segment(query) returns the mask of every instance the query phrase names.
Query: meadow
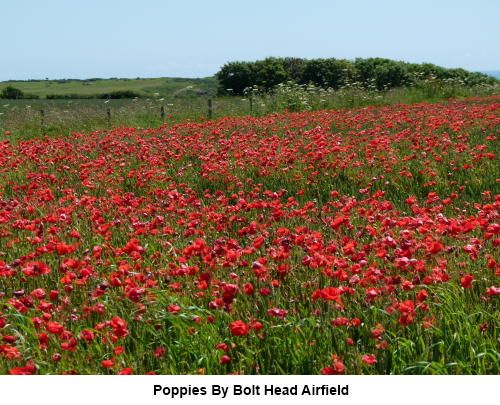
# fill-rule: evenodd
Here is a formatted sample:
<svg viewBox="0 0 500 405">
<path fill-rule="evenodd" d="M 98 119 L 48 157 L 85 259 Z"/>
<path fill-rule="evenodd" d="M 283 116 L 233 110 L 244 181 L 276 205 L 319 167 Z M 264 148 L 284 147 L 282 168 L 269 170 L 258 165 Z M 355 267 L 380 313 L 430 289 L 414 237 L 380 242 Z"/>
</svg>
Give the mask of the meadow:
<svg viewBox="0 0 500 405">
<path fill-rule="evenodd" d="M 230 116 L 248 116 L 257 117 L 289 111 L 293 112 L 304 111 L 350 109 L 364 107 L 419 103 L 425 101 L 432 103 L 444 102 L 450 99 L 462 99 L 475 96 L 486 97 L 500 93 L 500 84 L 466 85 L 463 81 L 456 79 L 439 80 L 434 77 L 423 77 L 410 86 L 390 88 L 378 90 L 374 83 L 347 83 L 338 90 L 311 85 L 300 85 L 290 82 L 278 85 L 269 92 L 257 87 L 248 87 L 242 96 L 230 95 L 222 96 L 200 95 L 194 92 L 197 80 L 208 80 L 213 89 L 216 85 L 215 78 L 195 79 L 180 79 L 179 86 L 191 85 L 174 91 L 157 88 L 151 84 L 159 79 L 143 79 L 151 81 L 149 97 L 130 99 L 4 99 L 0 101 L 0 132 L 10 131 L 16 139 L 29 139 L 39 136 L 49 136 L 70 135 L 74 132 L 91 132 L 122 125 L 130 127 L 155 128 L 166 123 L 172 125 L 186 120 L 219 119 Z M 109 83 L 115 83 L 111 78 L 100 83 L 100 92 L 113 91 Z M 114 91 L 135 91 L 125 83 L 118 82 Z M 16 82 L 15 85 L 22 84 L 28 85 L 32 82 Z M 71 88 L 68 94 L 73 94 L 75 90 Z M 44 83 L 34 83 L 40 87 Z M 171 78 L 166 81 L 176 81 Z"/>
<path fill-rule="evenodd" d="M 158 93 L 163 96 L 172 96 L 176 94 L 190 93 L 188 87 L 195 91 L 215 93 L 218 83 L 216 79 L 211 77 L 194 79 L 192 78 L 171 78 L 163 77 L 161 78 L 137 78 L 133 79 L 123 78 L 113 78 L 109 79 L 95 78 L 83 80 L 77 79 L 43 80 L 11 81 L 0 83 L 1 87 L 10 85 L 36 97 L 44 99 L 53 94 L 65 96 L 75 94 L 86 96 L 96 94 L 103 94 L 110 93 L 114 91 L 129 90 L 137 93 L 142 97 L 152 97 L 154 93 Z"/>
<path fill-rule="evenodd" d="M 0 374 L 498 374 L 500 370 L 500 258 L 499 183 L 500 95 L 460 98 L 458 85 L 452 98 L 433 82 L 420 89 L 431 100 L 401 104 L 398 91 L 374 92 L 353 88 L 329 94 L 316 90 L 285 86 L 280 97 L 248 93 L 247 98 L 232 98 L 211 117 L 201 111 L 171 112 L 160 122 L 157 100 L 131 102 L 136 109 L 150 106 L 154 113 L 141 115 L 144 125 L 137 125 L 137 116 L 113 115 L 109 123 L 103 108 L 98 119 L 84 118 L 64 124 L 46 117 L 42 127 L 38 113 L 26 120 L 26 105 L 2 117 L 0 197 Z M 350 108 L 333 109 L 334 99 Z"/>
</svg>

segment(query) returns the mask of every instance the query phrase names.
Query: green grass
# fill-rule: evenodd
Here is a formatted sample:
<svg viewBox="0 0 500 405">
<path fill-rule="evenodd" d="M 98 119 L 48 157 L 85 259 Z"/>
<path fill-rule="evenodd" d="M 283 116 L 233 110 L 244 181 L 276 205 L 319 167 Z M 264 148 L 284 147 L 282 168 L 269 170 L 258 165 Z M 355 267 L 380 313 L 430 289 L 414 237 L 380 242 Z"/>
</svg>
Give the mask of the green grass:
<svg viewBox="0 0 500 405">
<path fill-rule="evenodd" d="M 12 81 L 0 82 L 0 90 L 9 85 L 20 89 L 24 92 L 44 98 L 50 94 L 72 94 L 74 93 L 87 95 L 92 94 L 102 94 L 122 90 L 131 90 L 137 92 L 145 97 L 152 97 L 154 93 L 158 93 L 162 96 L 172 96 L 176 93 L 181 94 L 191 86 L 193 90 L 198 90 L 204 92 L 215 93 L 218 83 L 216 79 L 212 77 L 192 79 L 190 78 L 165 78 L 142 78 L 130 79 L 118 78 L 94 80 L 79 80 L 75 79 L 27 81 Z"/>
<path fill-rule="evenodd" d="M 76 92 L 74 86 L 80 86 L 91 93 L 98 88 L 100 92 L 129 89 L 134 90 L 142 89 L 150 98 L 134 100 L 127 99 L 105 100 L 101 99 L 49 100 L 42 99 L 0 100 L 0 132 L 15 132 L 23 139 L 35 136 L 52 136 L 65 135 L 82 131 L 90 132 L 114 126 L 143 127 L 155 128 L 165 123 L 176 123 L 186 120 L 212 119 L 233 116 L 261 116 L 289 111 L 340 110 L 340 109 L 418 103 L 424 101 L 432 103 L 445 101 L 451 98 L 459 100 L 467 97 L 476 96 L 483 97 L 500 93 L 500 86 L 465 86 L 453 81 L 436 83 L 424 80 L 412 87 L 396 88 L 384 91 L 378 91 L 372 88 L 365 88 L 358 83 L 346 86 L 337 91 L 327 90 L 312 86 L 300 86 L 292 84 L 279 85 L 274 92 L 261 94 L 257 91 L 253 91 L 244 97 L 212 97 L 212 108 L 209 112 L 208 97 L 196 95 L 194 90 L 199 89 L 212 91 L 215 84 L 215 78 L 195 79 L 164 78 L 160 79 L 111 79 L 93 82 L 93 86 L 81 86 L 81 82 L 72 82 L 49 85 L 71 93 Z M 42 95 L 47 93 L 46 83 L 41 82 L 19 82 L 29 92 L 39 91 Z M 124 87 L 130 83 L 137 87 Z M 164 117 L 161 116 L 162 106 L 164 110 Z M 92 92 L 87 88 L 94 86 Z M 44 111 L 43 118 L 40 110 Z"/>
</svg>

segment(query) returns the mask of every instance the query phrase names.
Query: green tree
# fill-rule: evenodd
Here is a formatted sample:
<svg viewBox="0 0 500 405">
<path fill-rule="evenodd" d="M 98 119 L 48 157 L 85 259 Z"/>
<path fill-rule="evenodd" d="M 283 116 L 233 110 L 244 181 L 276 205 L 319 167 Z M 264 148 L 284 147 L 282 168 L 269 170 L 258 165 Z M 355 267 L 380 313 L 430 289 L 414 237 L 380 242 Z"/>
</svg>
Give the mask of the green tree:
<svg viewBox="0 0 500 405">
<path fill-rule="evenodd" d="M 290 77 L 283 65 L 283 59 L 281 58 L 269 57 L 263 60 L 254 62 L 251 67 L 252 73 L 252 86 L 256 85 L 259 88 L 263 90 L 270 90 L 279 84 L 286 82 Z"/>
<path fill-rule="evenodd" d="M 226 63 L 215 75 L 219 82 L 219 86 L 217 90 L 217 95 L 224 95 L 230 93 L 242 95 L 245 88 L 252 86 L 252 75 L 251 62 L 241 62 L 238 61 Z"/>
<path fill-rule="evenodd" d="M 385 87 L 392 88 L 407 85 L 411 78 L 410 71 L 407 63 L 383 58 L 358 58 L 354 61 L 355 77 L 356 81 L 366 84 L 374 82 L 379 90 L 381 90 Z"/>
<path fill-rule="evenodd" d="M 301 80 L 307 60 L 302 58 L 289 57 L 285 57 L 283 60 L 283 68 L 288 73 L 289 79 L 294 81 L 298 83 Z"/>
<path fill-rule="evenodd" d="M 22 99 L 24 96 L 24 92 L 21 90 L 10 85 L 9 85 L 2 90 L 1 94 L 1 98 L 6 99 Z"/>
<path fill-rule="evenodd" d="M 351 79 L 353 69 L 352 62 L 344 59 L 338 60 L 334 58 L 330 58 L 326 59 L 315 59 L 307 61 L 304 68 L 301 80 L 302 84 L 312 83 L 325 88 L 331 87 L 332 88 L 337 89 L 343 85 Z"/>
</svg>

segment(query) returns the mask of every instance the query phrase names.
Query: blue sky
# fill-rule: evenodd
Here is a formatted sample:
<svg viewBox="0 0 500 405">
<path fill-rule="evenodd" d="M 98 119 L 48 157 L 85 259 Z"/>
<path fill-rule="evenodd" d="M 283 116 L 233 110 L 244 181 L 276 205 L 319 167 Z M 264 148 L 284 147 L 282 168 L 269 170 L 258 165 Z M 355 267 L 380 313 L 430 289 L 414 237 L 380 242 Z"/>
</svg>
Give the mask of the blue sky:
<svg viewBox="0 0 500 405">
<path fill-rule="evenodd" d="M 0 81 L 15 79 L 109 78 L 158 77 L 204 77 L 214 75 L 225 62 L 258 60 L 269 56 L 286 57 L 353 59 L 357 57 L 381 57 L 416 63 L 428 62 L 449 68 L 459 67 L 474 71 L 500 70 L 500 30 L 497 25 L 500 14 L 500 0 L 306 0 L 231 0 L 128 0 L 0 0 L 1 24 Z"/>
</svg>

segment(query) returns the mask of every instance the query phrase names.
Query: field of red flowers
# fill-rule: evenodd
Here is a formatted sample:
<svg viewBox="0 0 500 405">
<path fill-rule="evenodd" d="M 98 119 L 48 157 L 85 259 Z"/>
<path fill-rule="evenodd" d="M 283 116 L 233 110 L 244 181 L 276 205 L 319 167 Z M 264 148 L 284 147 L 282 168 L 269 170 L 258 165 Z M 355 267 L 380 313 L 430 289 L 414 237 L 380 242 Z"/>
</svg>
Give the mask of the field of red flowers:
<svg viewBox="0 0 500 405">
<path fill-rule="evenodd" d="M 0 143 L 0 374 L 423 374 L 500 374 L 500 215 L 500 96 L 483 99 L 452 100 L 440 105 L 426 103 L 349 110 L 275 114 L 264 117 L 228 117 L 215 122 L 202 119 L 166 124 L 156 129 L 118 127 L 97 132 L 23 141 L 7 132 Z"/>
</svg>

